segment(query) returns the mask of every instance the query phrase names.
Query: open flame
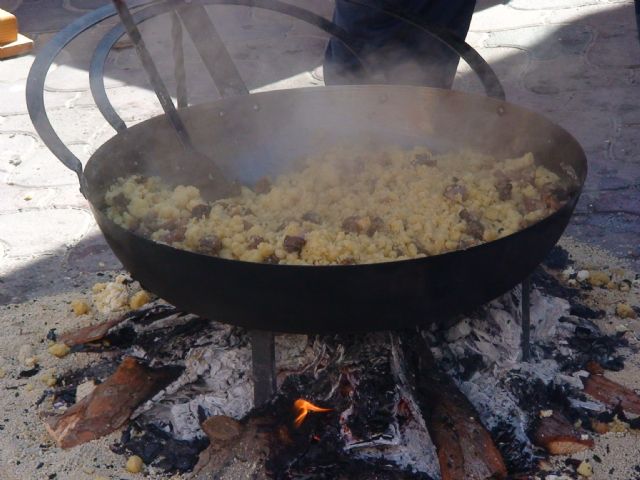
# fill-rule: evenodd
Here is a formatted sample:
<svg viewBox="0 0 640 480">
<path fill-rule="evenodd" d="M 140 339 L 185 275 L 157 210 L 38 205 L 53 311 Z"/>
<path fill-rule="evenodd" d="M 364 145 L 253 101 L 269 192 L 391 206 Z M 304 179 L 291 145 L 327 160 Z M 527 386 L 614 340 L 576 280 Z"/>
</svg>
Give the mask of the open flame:
<svg viewBox="0 0 640 480">
<path fill-rule="evenodd" d="M 297 428 L 301 426 L 307 416 L 309 412 L 328 412 L 333 409 L 319 407 L 301 398 L 294 401 L 294 410 L 297 414 L 294 423 L 295 427 Z"/>
</svg>

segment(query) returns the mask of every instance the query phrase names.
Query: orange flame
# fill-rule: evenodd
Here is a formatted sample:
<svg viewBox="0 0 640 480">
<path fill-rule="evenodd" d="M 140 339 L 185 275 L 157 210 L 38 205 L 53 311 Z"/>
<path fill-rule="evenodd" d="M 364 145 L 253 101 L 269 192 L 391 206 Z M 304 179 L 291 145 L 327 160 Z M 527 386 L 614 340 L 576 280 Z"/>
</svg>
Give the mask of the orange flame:
<svg viewBox="0 0 640 480">
<path fill-rule="evenodd" d="M 296 428 L 300 427 L 304 421 L 307 416 L 309 412 L 328 412 L 333 409 L 319 407 L 301 398 L 294 401 L 294 409 L 297 415 L 294 421 L 294 424 Z"/>
</svg>

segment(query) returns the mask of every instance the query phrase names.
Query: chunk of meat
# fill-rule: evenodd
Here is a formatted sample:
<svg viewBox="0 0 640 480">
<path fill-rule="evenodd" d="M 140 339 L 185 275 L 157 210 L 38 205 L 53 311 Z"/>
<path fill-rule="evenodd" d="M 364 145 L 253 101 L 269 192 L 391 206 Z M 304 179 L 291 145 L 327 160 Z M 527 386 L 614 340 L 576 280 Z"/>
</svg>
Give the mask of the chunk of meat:
<svg viewBox="0 0 640 480">
<path fill-rule="evenodd" d="M 253 227 L 253 223 L 250 222 L 246 220 L 243 220 L 243 228 L 245 231 L 249 230 Z"/>
<path fill-rule="evenodd" d="M 511 182 L 506 178 L 498 178 L 495 184 L 495 187 L 498 193 L 498 196 L 501 201 L 506 201 L 512 198 L 512 194 L 513 186 Z"/>
<path fill-rule="evenodd" d="M 251 236 L 247 248 L 250 249 L 257 249 L 260 243 L 264 242 L 264 238 L 260 236 Z"/>
<path fill-rule="evenodd" d="M 466 226 L 465 233 L 474 238 L 480 240 L 483 238 L 484 232 L 484 225 L 480 222 L 479 218 L 468 211 L 468 210 L 464 209 L 459 212 L 459 217 L 466 222 Z"/>
<path fill-rule="evenodd" d="M 112 198 L 111 202 L 113 206 L 120 210 L 124 210 L 128 207 L 129 203 L 129 201 L 123 193 L 119 193 Z"/>
<path fill-rule="evenodd" d="M 274 254 L 271 254 L 263 260 L 263 263 L 270 264 L 279 264 L 280 260 L 278 256 Z"/>
<path fill-rule="evenodd" d="M 317 224 L 321 224 L 322 222 L 322 217 L 317 212 L 311 211 L 309 211 L 302 215 L 302 220 L 312 223 Z"/>
<path fill-rule="evenodd" d="M 370 220 L 370 224 L 367 230 L 367 234 L 369 237 L 373 236 L 376 232 L 381 231 L 384 227 L 385 224 L 382 218 L 381 218 L 377 216 L 375 217 L 374 217 Z"/>
<path fill-rule="evenodd" d="M 222 243 L 220 239 L 217 235 L 213 234 L 209 234 L 201 239 L 198 246 L 198 252 L 213 255 L 217 255 L 223 247 Z"/>
<path fill-rule="evenodd" d="M 198 204 L 191 209 L 191 216 L 194 218 L 200 218 L 207 217 L 211 211 L 212 206 L 205 204 Z"/>
<path fill-rule="evenodd" d="M 454 201 L 460 201 L 458 200 L 465 201 L 468 197 L 468 193 L 467 188 L 463 185 L 456 183 L 449 185 L 444 189 L 443 196 L 448 199 Z"/>
<path fill-rule="evenodd" d="M 431 167 L 433 167 L 437 165 L 437 160 L 435 160 L 431 154 L 427 153 L 420 153 L 415 155 L 413 164 L 418 165 L 423 165 Z"/>
<path fill-rule="evenodd" d="M 272 187 L 272 184 L 268 177 L 261 177 L 255 184 L 253 189 L 255 193 L 260 194 L 265 194 L 269 193 Z"/>
<path fill-rule="evenodd" d="M 523 197 L 522 205 L 523 213 L 527 214 L 535 211 L 543 209 L 545 206 L 544 202 L 539 198 Z"/>
<path fill-rule="evenodd" d="M 286 252 L 291 253 L 300 253 L 302 249 L 306 243 L 306 241 L 303 237 L 299 236 L 286 235 L 283 241 L 283 246 Z"/>
<path fill-rule="evenodd" d="M 342 223 L 342 228 L 345 232 L 350 233 L 360 234 L 365 232 L 370 228 L 371 224 L 370 220 L 366 217 L 358 216 L 351 216 L 344 219 Z"/>
</svg>

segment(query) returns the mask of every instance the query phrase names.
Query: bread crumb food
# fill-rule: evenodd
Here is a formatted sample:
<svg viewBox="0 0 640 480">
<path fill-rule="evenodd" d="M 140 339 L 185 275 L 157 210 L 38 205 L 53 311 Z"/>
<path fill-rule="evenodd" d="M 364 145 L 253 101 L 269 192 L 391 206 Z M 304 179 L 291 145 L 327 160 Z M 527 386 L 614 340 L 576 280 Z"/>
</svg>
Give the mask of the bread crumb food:
<svg viewBox="0 0 640 480">
<path fill-rule="evenodd" d="M 71 307 L 75 315 L 78 316 L 84 315 L 89 313 L 90 309 L 90 308 L 87 302 L 83 300 L 77 299 L 78 300 L 73 300 L 71 303 Z"/>
<path fill-rule="evenodd" d="M 582 461 L 576 470 L 576 472 L 580 475 L 584 477 L 591 477 L 593 474 L 593 469 L 590 463 L 586 461 Z"/>
<path fill-rule="evenodd" d="M 132 295 L 129 301 L 129 306 L 133 311 L 140 308 L 151 301 L 151 297 L 149 293 L 145 290 L 141 290 Z"/>
<path fill-rule="evenodd" d="M 58 358 L 62 358 L 66 356 L 70 351 L 70 347 L 67 345 L 63 343 L 56 343 L 48 347 L 48 352 L 52 355 Z"/>
<path fill-rule="evenodd" d="M 128 472 L 133 473 L 138 473 L 142 472 L 144 465 L 143 460 L 138 455 L 133 455 L 128 458 L 125 467 Z"/>
<path fill-rule="evenodd" d="M 251 188 L 243 186 L 239 195 L 210 202 L 205 201 L 196 187 L 181 185 L 171 187 L 159 178 L 136 175 L 118 179 L 105 194 L 106 214 L 117 224 L 151 240 L 185 250 L 222 258 L 253 262 L 305 265 L 356 264 L 383 262 L 424 257 L 467 248 L 512 234 L 550 215 L 563 206 L 570 197 L 571 187 L 555 173 L 536 163 L 531 152 L 516 158 L 498 160 L 489 156 L 467 151 L 436 155 L 423 147 L 366 149 L 349 147 L 336 149 L 301 162 L 299 168 L 267 180 L 262 179 Z"/>
<path fill-rule="evenodd" d="M 100 313 L 105 314 L 122 311 L 128 309 L 129 299 L 129 293 L 125 282 L 120 279 L 120 275 L 114 282 L 99 284 L 94 285 L 93 290 L 94 294 L 93 295 L 94 304 Z"/>
<path fill-rule="evenodd" d="M 621 303 L 616 306 L 616 315 L 621 318 L 635 319 L 637 316 L 637 314 L 633 308 L 629 305 L 625 303 Z"/>
<path fill-rule="evenodd" d="M 589 283 L 593 286 L 597 286 L 602 287 L 608 285 L 610 281 L 610 277 L 609 273 L 602 271 L 591 271 L 588 279 Z"/>
</svg>

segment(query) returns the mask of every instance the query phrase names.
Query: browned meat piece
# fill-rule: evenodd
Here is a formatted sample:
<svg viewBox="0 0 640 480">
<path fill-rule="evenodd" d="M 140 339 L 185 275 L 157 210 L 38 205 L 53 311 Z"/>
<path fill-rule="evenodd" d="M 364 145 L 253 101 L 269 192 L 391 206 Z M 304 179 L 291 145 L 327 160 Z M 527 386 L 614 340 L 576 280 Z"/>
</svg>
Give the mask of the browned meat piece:
<svg viewBox="0 0 640 480">
<path fill-rule="evenodd" d="M 268 177 L 261 177 L 255 184 L 253 189 L 255 193 L 261 194 L 265 194 L 270 192 L 272 186 L 271 182 Z"/>
<path fill-rule="evenodd" d="M 269 264 L 279 264 L 280 259 L 279 258 L 277 255 L 273 254 L 271 254 L 271 255 L 265 258 L 263 262 Z"/>
<path fill-rule="evenodd" d="M 535 198 L 523 197 L 523 209 L 525 214 L 544 208 L 545 206 L 543 202 L 540 198 Z"/>
<path fill-rule="evenodd" d="M 556 188 L 547 189 L 543 190 L 542 195 L 542 199 L 546 207 L 554 211 L 562 207 L 570 197 L 569 192 L 563 188 L 556 187 Z"/>
<path fill-rule="evenodd" d="M 468 210 L 464 209 L 459 212 L 459 217 L 466 222 L 466 227 L 465 232 L 472 237 L 479 240 L 483 239 L 484 231 L 484 225 L 480 221 L 477 216 L 473 215 Z"/>
<path fill-rule="evenodd" d="M 342 265 L 354 265 L 356 262 L 354 258 L 350 257 L 343 259 L 339 262 L 341 266 Z"/>
<path fill-rule="evenodd" d="M 345 232 L 349 233 L 353 233 L 360 234 L 366 231 L 370 224 L 365 217 L 357 216 L 351 216 L 344 219 L 342 224 L 342 228 Z"/>
<path fill-rule="evenodd" d="M 430 253 L 422 243 L 418 241 L 414 241 L 414 243 L 416 246 L 418 254 L 420 254 L 427 255 L 427 256 L 431 255 Z"/>
<path fill-rule="evenodd" d="M 513 185 L 508 179 L 504 178 L 498 178 L 495 184 L 496 189 L 498 193 L 498 196 L 501 201 L 506 201 L 511 199 L 512 195 Z"/>
<path fill-rule="evenodd" d="M 535 179 L 535 166 L 529 166 L 527 167 L 511 171 L 506 174 L 507 178 L 513 181 L 519 181 L 525 183 L 533 183 Z"/>
<path fill-rule="evenodd" d="M 371 219 L 370 224 L 370 225 L 367 230 L 367 234 L 369 237 L 373 236 L 376 232 L 381 231 L 384 227 L 385 224 L 382 218 L 381 218 L 377 216 Z"/>
<path fill-rule="evenodd" d="M 260 243 L 264 241 L 263 237 L 259 236 L 251 236 L 248 244 L 248 248 L 251 249 L 257 249 Z"/>
<path fill-rule="evenodd" d="M 124 210 L 128 207 L 129 203 L 129 202 L 126 197 L 123 193 L 118 194 L 112 198 L 112 202 L 113 206 L 120 210 Z"/>
<path fill-rule="evenodd" d="M 191 214 L 193 218 L 198 218 L 207 217 L 209 214 L 211 210 L 211 206 L 206 204 L 201 204 L 194 206 L 191 210 Z"/>
<path fill-rule="evenodd" d="M 283 241 L 283 246 L 286 252 L 291 253 L 297 252 L 298 253 L 300 252 L 306 243 L 306 241 L 303 237 L 287 235 Z"/>
<path fill-rule="evenodd" d="M 183 222 L 175 220 L 171 220 L 173 221 L 165 222 L 160 228 L 165 229 L 169 232 L 161 239 L 168 244 L 172 244 L 176 242 L 180 242 L 184 240 L 186 231 L 186 226 Z"/>
<path fill-rule="evenodd" d="M 465 186 L 456 183 L 449 185 L 445 188 L 443 193 L 444 197 L 450 200 L 454 201 L 458 201 L 458 199 L 465 201 L 468 197 L 468 192 Z"/>
<path fill-rule="evenodd" d="M 415 158 L 413 163 L 416 165 L 424 165 L 432 167 L 437 165 L 437 160 L 433 159 L 431 154 L 424 153 L 422 154 L 417 154 L 416 153 Z"/>
<path fill-rule="evenodd" d="M 252 228 L 254 224 L 246 220 L 243 220 L 243 227 L 245 231 L 246 231 Z"/>
<path fill-rule="evenodd" d="M 309 211 L 304 214 L 303 213 L 302 220 L 307 221 L 311 223 L 317 224 L 321 224 L 322 222 L 322 218 L 318 213 L 313 211 Z"/>
<path fill-rule="evenodd" d="M 213 234 L 211 234 L 202 238 L 199 243 L 198 248 L 199 252 L 211 255 L 215 255 L 219 253 L 222 248 L 222 243 L 219 237 Z"/>
</svg>

